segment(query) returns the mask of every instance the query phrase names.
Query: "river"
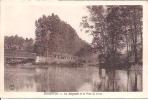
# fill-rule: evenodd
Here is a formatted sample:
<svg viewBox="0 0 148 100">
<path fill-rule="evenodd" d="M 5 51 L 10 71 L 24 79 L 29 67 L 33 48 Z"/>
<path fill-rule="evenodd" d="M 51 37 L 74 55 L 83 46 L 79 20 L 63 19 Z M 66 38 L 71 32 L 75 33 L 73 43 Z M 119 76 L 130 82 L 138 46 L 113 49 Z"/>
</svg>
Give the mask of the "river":
<svg viewBox="0 0 148 100">
<path fill-rule="evenodd" d="M 35 65 L 31 63 L 28 63 L 24 64 L 20 64 L 12 65 L 6 64 L 5 67 L 5 73 L 4 77 L 5 85 L 5 91 L 21 91 L 25 92 L 29 91 L 40 92 L 67 92 L 86 91 L 111 91 L 114 89 L 112 88 L 113 84 L 112 80 L 113 79 L 109 80 L 109 73 L 108 75 L 104 72 L 105 75 L 100 76 L 99 72 L 99 68 L 96 66 L 90 66 L 86 64 L 85 65 L 77 66 L 54 64 L 56 65 Z M 127 71 L 117 70 L 116 69 L 114 83 L 115 87 L 114 91 L 132 91 L 132 87 L 134 83 L 131 83 L 135 80 L 131 80 L 130 79 L 132 78 L 128 78 Z M 129 76 L 134 77 L 134 73 Z M 141 86 L 142 83 L 137 83 Z M 128 84 L 129 79 L 130 83 Z M 139 91 L 142 87 L 138 87 L 140 88 Z"/>
</svg>

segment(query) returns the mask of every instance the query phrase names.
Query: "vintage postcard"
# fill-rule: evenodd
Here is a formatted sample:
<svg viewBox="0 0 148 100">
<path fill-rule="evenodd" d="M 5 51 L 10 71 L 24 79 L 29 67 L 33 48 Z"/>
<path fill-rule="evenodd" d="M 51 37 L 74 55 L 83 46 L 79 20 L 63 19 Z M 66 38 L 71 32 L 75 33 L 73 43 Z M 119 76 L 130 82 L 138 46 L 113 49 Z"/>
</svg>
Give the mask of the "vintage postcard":
<svg viewBox="0 0 148 100">
<path fill-rule="evenodd" d="M 148 46 L 148 37 L 147 33 L 148 21 L 148 1 L 87 1 L 79 0 L 81 1 L 65 0 L 56 1 L 42 0 L 14 0 L 10 1 L 6 0 L 0 0 L 0 11 L 0 40 L 1 38 L 0 47 L 1 47 L 0 52 L 0 97 L 5 98 L 148 98 L 148 79 L 147 81 L 148 73 L 148 52 L 147 54 Z"/>
</svg>

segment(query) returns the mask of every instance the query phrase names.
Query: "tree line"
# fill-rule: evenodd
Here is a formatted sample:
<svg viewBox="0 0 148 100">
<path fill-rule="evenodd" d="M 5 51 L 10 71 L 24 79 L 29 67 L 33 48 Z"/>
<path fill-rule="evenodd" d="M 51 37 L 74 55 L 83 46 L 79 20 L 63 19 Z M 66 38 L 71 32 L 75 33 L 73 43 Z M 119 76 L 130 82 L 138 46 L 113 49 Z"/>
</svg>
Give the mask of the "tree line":
<svg viewBox="0 0 148 100">
<path fill-rule="evenodd" d="M 27 52 L 31 52 L 31 54 L 34 50 L 34 43 L 32 42 L 34 42 L 32 38 L 25 38 L 24 40 L 24 38 L 17 35 L 13 36 L 5 36 L 4 39 L 4 49 L 7 50 L 5 49 L 13 51 L 18 50 L 22 50 Z"/>
<path fill-rule="evenodd" d="M 35 21 L 35 27 L 36 25 L 35 33 L 36 37 L 35 42 L 35 53 L 36 51 L 37 55 L 47 56 L 50 54 L 48 53 L 57 52 L 66 53 L 74 55 L 77 52 L 85 45 L 87 45 L 87 43 L 86 43 L 79 38 L 75 30 L 68 24 L 59 18 L 59 16 L 53 13 L 50 15 L 46 16 L 44 15 L 40 17 L 40 18 Z"/>
<path fill-rule="evenodd" d="M 100 52 L 99 58 L 99 62 L 102 62 L 111 68 L 115 66 L 119 66 L 127 64 L 128 65 L 132 63 L 133 64 L 142 64 L 142 48 L 143 50 L 142 44 L 143 46 L 142 30 L 143 26 L 142 25 L 142 6 L 138 5 L 128 6 L 123 5 L 117 6 L 108 5 L 110 6 L 87 6 L 88 12 L 89 12 L 89 16 L 84 16 L 83 15 L 81 24 L 83 31 L 84 31 L 91 34 L 93 37 L 92 45 L 94 49 L 95 50 L 99 52 Z"/>
</svg>

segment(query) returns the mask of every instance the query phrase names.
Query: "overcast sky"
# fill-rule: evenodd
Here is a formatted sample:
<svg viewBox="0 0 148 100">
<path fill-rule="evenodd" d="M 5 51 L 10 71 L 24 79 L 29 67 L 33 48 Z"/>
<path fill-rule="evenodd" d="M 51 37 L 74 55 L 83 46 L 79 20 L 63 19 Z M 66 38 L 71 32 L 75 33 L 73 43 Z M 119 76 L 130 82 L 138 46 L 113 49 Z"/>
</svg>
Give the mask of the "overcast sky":
<svg viewBox="0 0 148 100">
<path fill-rule="evenodd" d="M 69 5 L 65 6 L 53 5 L 55 6 L 34 6 L 20 5 L 14 6 L 10 5 L 12 6 L 5 6 L 2 11 L 2 21 L 3 29 L 5 33 L 4 34 L 8 36 L 17 34 L 20 36 L 31 38 L 35 38 L 35 20 L 36 20 L 44 14 L 47 15 L 51 15 L 51 13 L 53 13 L 57 14 L 60 18 L 62 20 L 63 20 L 72 26 L 77 32 L 80 38 L 90 43 L 92 39 L 92 38 L 89 34 L 83 33 L 80 30 L 80 23 L 82 16 L 86 15 L 88 14 L 87 9 L 83 6 L 78 5 L 72 6 Z"/>
</svg>

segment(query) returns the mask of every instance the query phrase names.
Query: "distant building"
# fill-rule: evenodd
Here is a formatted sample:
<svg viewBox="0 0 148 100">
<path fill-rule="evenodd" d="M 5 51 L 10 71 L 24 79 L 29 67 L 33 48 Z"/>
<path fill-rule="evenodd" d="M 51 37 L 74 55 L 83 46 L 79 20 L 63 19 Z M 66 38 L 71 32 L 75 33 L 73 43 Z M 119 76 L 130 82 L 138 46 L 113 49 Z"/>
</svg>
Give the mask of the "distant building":
<svg viewBox="0 0 148 100">
<path fill-rule="evenodd" d="M 59 63 L 57 64 L 64 63 L 73 63 L 78 62 L 78 59 L 80 59 L 76 56 L 71 55 L 69 54 L 57 52 L 53 52 L 51 53 L 47 56 L 46 57 L 44 56 L 38 56 L 36 57 L 36 61 L 34 62 L 39 63 Z"/>
<path fill-rule="evenodd" d="M 98 64 L 98 53 L 96 53 L 90 54 L 89 52 L 89 55 L 78 56 L 72 55 L 65 53 L 55 52 L 50 53 L 48 56 L 44 57 L 46 56 L 38 56 L 36 57 L 36 61 L 34 62 L 39 63 L 59 63 L 57 64 L 64 63 L 85 63 L 94 65 Z"/>
</svg>

